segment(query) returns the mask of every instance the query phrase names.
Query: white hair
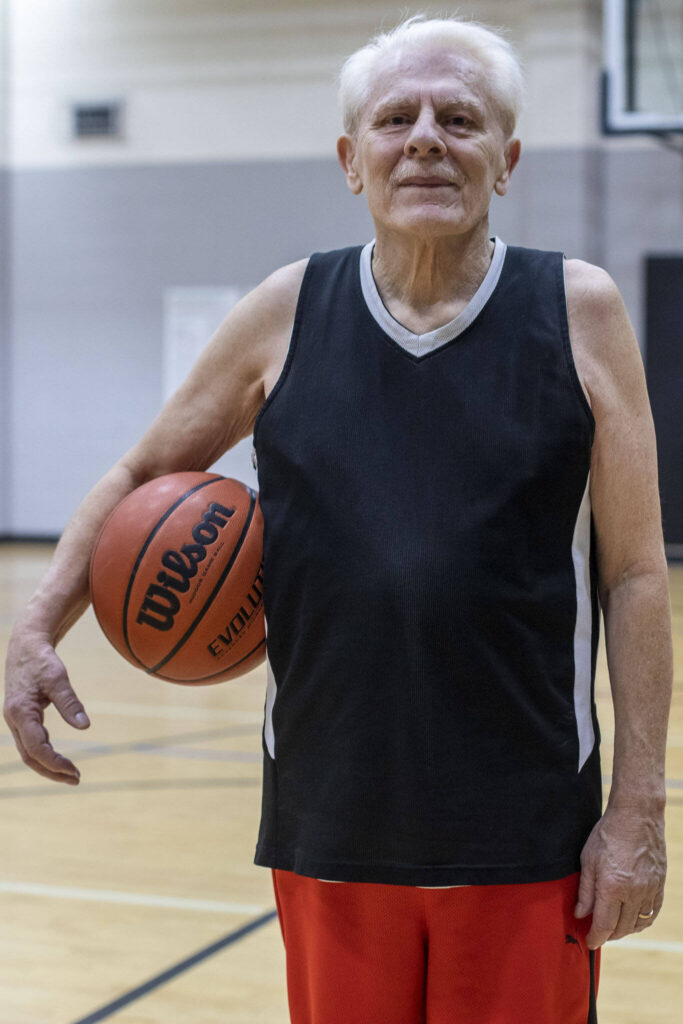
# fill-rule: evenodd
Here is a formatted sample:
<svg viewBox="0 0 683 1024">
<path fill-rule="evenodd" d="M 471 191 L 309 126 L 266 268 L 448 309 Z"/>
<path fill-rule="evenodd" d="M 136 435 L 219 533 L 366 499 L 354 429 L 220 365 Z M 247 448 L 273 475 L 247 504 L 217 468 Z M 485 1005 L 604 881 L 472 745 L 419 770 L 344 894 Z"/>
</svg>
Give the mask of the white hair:
<svg viewBox="0 0 683 1024">
<path fill-rule="evenodd" d="M 512 47 L 499 31 L 475 21 L 463 19 L 456 15 L 443 18 L 430 18 L 419 14 L 405 20 L 392 30 L 379 33 L 367 44 L 349 56 L 342 67 L 339 78 L 339 97 L 345 132 L 352 136 L 356 133 L 363 110 L 371 94 L 374 79 L 383 60 L 390 56 L 397 57 L 408 51 L 424 48 L 434 49 L 467 55 L 481 63 L 488 73 L 488 82 L 506 137 L 511 138 L 522 107 L 524 92 L 524 83 L 521 63 Z"/>
</svg>

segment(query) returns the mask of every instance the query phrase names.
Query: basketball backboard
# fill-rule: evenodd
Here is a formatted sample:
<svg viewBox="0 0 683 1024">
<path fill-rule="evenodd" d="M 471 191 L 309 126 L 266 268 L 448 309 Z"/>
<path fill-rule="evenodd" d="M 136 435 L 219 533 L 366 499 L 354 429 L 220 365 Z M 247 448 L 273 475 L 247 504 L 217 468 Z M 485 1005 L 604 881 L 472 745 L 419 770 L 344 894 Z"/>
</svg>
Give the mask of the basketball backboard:
<svg viewBox="0 0 683 1024">
<path fill-rule="evenodd" d="M 604 0 L 604 20 L 603 24 L 604 54 L 602 126 L 604 134 L 648 133 L 653 134 L 683 133 L 683 3 L 679 0 Z"/>
</svg>

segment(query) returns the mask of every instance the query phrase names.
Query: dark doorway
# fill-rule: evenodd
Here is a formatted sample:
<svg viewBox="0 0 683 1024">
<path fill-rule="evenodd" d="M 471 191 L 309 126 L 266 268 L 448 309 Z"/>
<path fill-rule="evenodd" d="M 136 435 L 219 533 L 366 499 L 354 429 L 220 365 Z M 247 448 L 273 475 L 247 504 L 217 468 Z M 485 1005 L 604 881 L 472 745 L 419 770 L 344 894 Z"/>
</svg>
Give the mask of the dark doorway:
<svg viewBox="0 0 683 1024">
<path fill-rule="evenodd" d="M 657 438 L 658 461 L 664 535 L 668 555 L 673 558 L 683 559 L 683 255 L 677 256 L 651 256 L 646 259 L 646 375 Z"/>
</svg>

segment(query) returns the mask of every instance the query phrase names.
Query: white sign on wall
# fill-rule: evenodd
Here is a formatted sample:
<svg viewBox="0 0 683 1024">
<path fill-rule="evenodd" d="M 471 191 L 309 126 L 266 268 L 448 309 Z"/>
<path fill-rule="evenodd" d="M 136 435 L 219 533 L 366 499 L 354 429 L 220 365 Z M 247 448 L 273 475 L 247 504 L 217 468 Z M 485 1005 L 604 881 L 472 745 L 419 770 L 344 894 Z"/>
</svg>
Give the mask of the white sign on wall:
<svg viewBox="0 0 683 1024">
<path fill-rule="evenodd" d="M 250 288 L 233 287 L 175 287 L 166 289 L 164 296 L 163 391 L 164 402 L 174 393 L 187 376 L 197 358 L 227 314 Z M 211 469 L 226 475 L 238 479 L 256 488 L 256 473 L 251 460 L 252 438 L 245 438 L 222 457 Z"/>
</svg>

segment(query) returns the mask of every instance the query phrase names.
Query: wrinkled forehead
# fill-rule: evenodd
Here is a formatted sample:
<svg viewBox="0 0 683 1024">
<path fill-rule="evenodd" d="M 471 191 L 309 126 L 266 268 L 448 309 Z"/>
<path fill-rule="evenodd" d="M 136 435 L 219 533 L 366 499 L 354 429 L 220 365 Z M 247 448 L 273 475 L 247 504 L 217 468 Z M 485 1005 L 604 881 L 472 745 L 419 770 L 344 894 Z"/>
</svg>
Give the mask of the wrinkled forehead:
<svg viewBox="0 0 683 1024">
<path fill-rule="evenodd" d="M 431 48 L 420 48 L 386 55 L 379 60 L 369 83 L 368 99 L 363 110 L 362 118 L 394 98 L 408 100 L 418 97 L 426 91 L 446 101 L 462 101 L 481 108 L 485 112 L 495 111 L 495 105 L 488 79 L 489 72 L 483 63 L 471 54 Z"/>
</svg>

